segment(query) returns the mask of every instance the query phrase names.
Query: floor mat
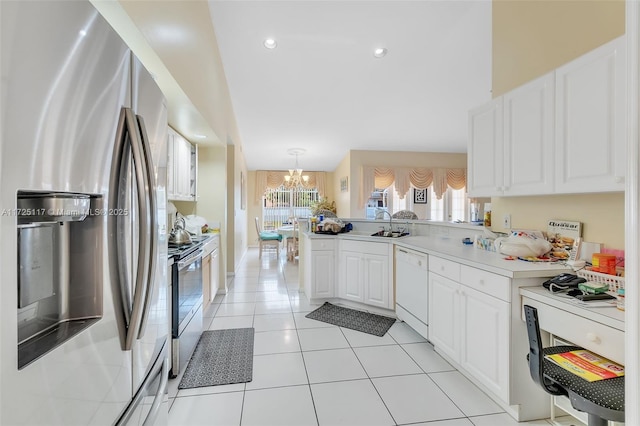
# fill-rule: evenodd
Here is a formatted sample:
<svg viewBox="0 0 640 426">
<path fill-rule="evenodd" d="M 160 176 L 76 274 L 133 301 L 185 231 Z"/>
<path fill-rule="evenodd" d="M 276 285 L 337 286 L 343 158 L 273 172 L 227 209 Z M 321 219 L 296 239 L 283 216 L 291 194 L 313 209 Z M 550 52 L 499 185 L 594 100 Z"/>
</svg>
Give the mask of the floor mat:
<svg viewBox="0 0 640 426">
<path fill-rule="evenodd" d="M 178 388 L 182 389 L 238 383 L 250 382 L 252 378 L 253 364 L 254 328 L 240 328 L 236 329 L 212 330 L 203 332 L 186 369 Z"/>
<path fill-rule="evenodd" d="M 313 319 L 339 326 L 382 337 L 394 323 L 396 319 L 380 315 L 364 312 L 334 305 L 326 301 L 322 306 L 306 315 L 307 318 Z"/>
</svg>

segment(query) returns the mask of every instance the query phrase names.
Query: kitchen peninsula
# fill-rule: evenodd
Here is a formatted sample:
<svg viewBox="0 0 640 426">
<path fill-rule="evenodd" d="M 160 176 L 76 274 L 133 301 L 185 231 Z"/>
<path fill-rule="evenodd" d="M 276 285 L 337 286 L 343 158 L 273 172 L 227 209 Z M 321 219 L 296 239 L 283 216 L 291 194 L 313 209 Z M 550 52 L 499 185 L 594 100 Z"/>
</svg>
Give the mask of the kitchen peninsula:
<svg viewBox="0 0 640 426">
<path fill-rule="evenodd" d="M 419 302 L 427 305 L 426 328 L 417 331 L 434 344 L 436 351 L 489 395 L 519 422 L 550 417 L 550 397 L 539 389 L 530 378 L 526 357 L 528 343 L 525 325 L 521 318 L 520 288 L 539 286 L 547 278 L 570 270 L 560 263 L 535 263 L 516 260 L 505 260 L 505 256 L 462 244 L 462 239 L 482 233 L 484 228 L 467 224 L 456 224 L 419 221 L 393 221 L 394 226 L 408 227 L 411 235 L 397 238 L 372 236 L 384 222 L 359 219 L 344 219 L 353 224 L 353 231 L 336 235 L 323 235 L 306 232 L 301 236 L 302 259 L 300 269 L 301 290 L 313 302 L 330 301 L 390 316 L 395 315 L 398 291 L 397 272 L 398 250 L 410 251 L 421 255 L 429 266 L 423 270 L 427 288 L 425 300 Z"/>
</svg>

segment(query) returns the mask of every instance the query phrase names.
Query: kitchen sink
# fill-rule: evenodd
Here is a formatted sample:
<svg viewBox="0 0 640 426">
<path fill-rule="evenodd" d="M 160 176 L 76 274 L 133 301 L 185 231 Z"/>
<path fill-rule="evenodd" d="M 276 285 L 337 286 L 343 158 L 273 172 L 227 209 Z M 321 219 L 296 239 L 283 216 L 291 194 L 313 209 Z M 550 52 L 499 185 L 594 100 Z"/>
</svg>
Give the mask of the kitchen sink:
<svg viewBox="0 0 640 426">
<path fill-rule="evenodd" d="M 370 235 L 372 236 L 390 238 L 397 238 L 405 236 L 408 236 L 409 234 L 408 232 L 398 233 L 397 232 L 391 233 L 380 231 L 377 232 Z"/>
</svg>

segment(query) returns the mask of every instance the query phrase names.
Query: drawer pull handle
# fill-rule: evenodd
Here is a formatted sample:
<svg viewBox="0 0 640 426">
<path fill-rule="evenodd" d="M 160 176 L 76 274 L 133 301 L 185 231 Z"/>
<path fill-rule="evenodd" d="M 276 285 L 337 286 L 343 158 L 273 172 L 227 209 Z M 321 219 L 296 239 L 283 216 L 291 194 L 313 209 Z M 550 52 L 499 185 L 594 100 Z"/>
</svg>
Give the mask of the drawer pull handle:
<svg viewBox="0 0 640 426">
<path fill-rule="evenodd" d="M 483 279 L 481 279 L 480 281 L 479 279 L 479 284 L 483 286 L 485 285 L 485 283 Z"/>
<path fill-rule="evenodd" d="M 587 337 L 588 340 L 595 343 L 599 343 L 600 341 L 600 339 L 595 333 L 589 332 L 586 337 Z"/>
</svg>

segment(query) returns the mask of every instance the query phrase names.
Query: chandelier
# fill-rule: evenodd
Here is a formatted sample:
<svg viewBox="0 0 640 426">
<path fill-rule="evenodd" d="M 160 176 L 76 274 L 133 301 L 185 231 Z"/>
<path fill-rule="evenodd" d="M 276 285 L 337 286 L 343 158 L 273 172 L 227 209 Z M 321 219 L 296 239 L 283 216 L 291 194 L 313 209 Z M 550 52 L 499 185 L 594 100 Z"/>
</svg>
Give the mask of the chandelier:
<svg viewBox="0 0 640 426">
<path fill-rule="evenodd" d="M 309 176 L 305 175 L 302 175 L 303 170 L 299 168 L 298 161 L 298 156 L 304 154 L 305 150 L 300 148 L 294 148 L 287 151 L 289 155 L 295 155 L 296 158 L 295 163 L 295 169 L 289 169 L 289 175 L 284 175 L 284 188 L 292 189 L 309 188 Z"/>
</svg>

